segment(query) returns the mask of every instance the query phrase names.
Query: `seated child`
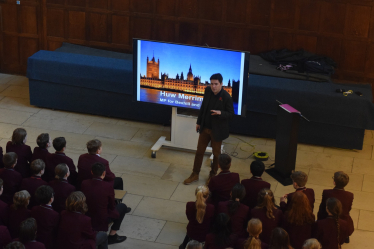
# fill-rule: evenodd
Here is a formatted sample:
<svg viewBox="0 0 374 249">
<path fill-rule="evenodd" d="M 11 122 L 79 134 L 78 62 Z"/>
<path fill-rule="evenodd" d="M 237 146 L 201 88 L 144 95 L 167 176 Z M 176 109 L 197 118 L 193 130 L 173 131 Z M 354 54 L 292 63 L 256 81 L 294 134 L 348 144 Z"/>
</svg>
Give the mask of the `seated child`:
<svg viewBox="0 0 374 249">
<path fill-rule="evenodd" d="M 21 128 L 18 128 L 14 130 L 11 141 L 8 142 L 6 146 L 6 152 L 13 152 L 17 154 L 18 158 L 17 165 L 13 168 L 22 175 L 22 179 L 30 176 L 30 166 L 32 155 L 31 147 L 25 144 L 27 140 L 27 133 L 25 129 Z"/>
<path fill-rule="evenodd" d="M 53 140 L 53 146 L 56 151 L 55 153 L 51 154 L 47 157 L 45 174 L 46 176 L 46 181 L 48 182 L 54 179 L 55 177 L 55 169 L 57 165 L 61 163 L 65 163 L 69 168 L 70 174 L 68 181 L 70 184 L 74 185 L 76 184 L 76 180 L 77 174 L 76 167 L 72 159 L 69 157 L 65 155 L 66 145 L 66 141 L 64 137 L 58 137 Z"/>
<path fill-rule="evenodd" d="M 217 207 L 219 202 L 226 201 L 230 200 L 230 195 L 231 191 L 235 184 L 240 183 L 240 178 L 238 173 L 233 173 L 229 171 L 231 164 L 231 157 L 226 154 L 220 154 L 218 161 L 218 166 L 222 170 L 218 175 L 211 177 L 208 186 L 211 192 L 212 196 L 212 203 Z"/>
<path fill-rule="evenodd" d="M 202 243 L 199 242 L 194 240 L 190 240 L 192 241 L 188 242 L 187 247 L 184 248 L 188 249 L 203 249 Z"/>
<path fill-rule="evenodd" d="M 262 189 L 258 195 L 258 203 L 256 207 L 251 210 L 251 218 L 256 218 L 262 221 L 263 232 L 260 235 L 260 240 L 267 244 L 270 243 L 271 233 L 274 228 L 278 227 L 282 224 L 283 218 L 283 214 L 281 210 L 276 208 L 275 203 L 273 192 L 269 189 Z"/>
<path fill-rule="evenodd" d="M 30 168 L 32 176 L 28 178 L 24 178 L 21 183 L 20 188 L 20 190 L 26 190 L 30 193 L 31 197 L 30 202 L 28 207 L 30 210 L 35 206 L 41 204 L 36 200 L 35 196 L 35 192 L 37 188 L 44 185 L 48 185 L 41 177 L 44 173 L 45 168 L 45 164 L 42 159 L 37 159 L 31 163 L 31 167 Z"/>
<path fill-rule="evenodd" d="M 269 246 L 269 248 L 274 249 L 293 249 L 291 245 L 290 244 L 289 236 L 287 232 L 283 229 L 279 227 L 273 229 L 271 235 L 271 240 Z"/>
<path fill-rule="evenodd" d="M 37 229 L 37 224 L 35 219 L 33 218 L 29 218 L 25 220 L 20 224 L 20 229 L 19 236 L 18 240 L 25 246 L 25 249 L 46 249 L 46 248 L 43 243 L 36 241 Z"/>
<path fill-rule="evenodd" d="M 284 212 L 290 209 L 292 201 L 292 197 L 295 192 L 301 192 L 303 192 L 307 197 L 309 201 L 312 210 L 313 212 L 314 207 L 315 197 L 314 190 L 309 188 L 304 187 L 306 184 L 308 179 L 308 175 L 305 173 L 301 171 L 296 171 L 291 174 L 291 178 L 293 181 L 293 186 L 296 190 L 296 191 L 292 193 L 287 194 L 282 197 L 281 198 L 280 207 L 283 212 Z M 287 198 L 287 203 L 285 202 L 286 200 Z"/>
<path fill-rule="evenodd" d="M 4 202 L 0 200 L 0 225 L 2 225 L 7 226 L 8 222 L 8 211 L 9 205 Z M 0 177 L 0 197 L 2 194 L 4 189 L 3 186 L 3 181 Z"/>
<path fill-rule="evenodd" d="M 41 159 L 45 164 L 47 158 L 50 154 L 48 150 L 48 148 L 50 148 L 52 144 L 51 138 L 50 137 L 48 133 L 43 133 L 38 136 L 36 141 L 38 145 L 38 147 L 35 147 L 33 153 L 32 157 L 31 162 L 37 159 Z M 46 181 L 46 175 L 44 175 L 43 174 L 42 179 Z"/>
<path fill-rule="evenodd" d="M 57 212 L 61 214 L 61 211 L 65 210 L 65 202 L 69 195 L 77 189 L 73 186 L 74 185 L 69 184 L 67 180 L 70 174 L 68 166 L 66 164 L 62 163 L 63 164 L 58 164 L 55 169 L 55 179 L 49 182 L 49 185 L 53 188 L 54 192 L 54 200 L 52 204 L 53 209 Z"/>
<path fill-rule="evenodd" d="M 4 168 L 0 169 L 0 178 L 3 179 L 3 185 L 4 189 L 3 193 L 0 197 L 0 200 L 8 204 L 8 205 L 12 203 L 13 198 L 14 194 L 18 191 L 22 180 L 22 178 L 21 174 L 14 169 L 14 168 L 17 163 L 17 154 L 13 152 L 10 152 L 5 154 L 3 158 Z"/>
<path fill-rule="evenodd" d="M 25 249 L 25 247 L 21 242 L 17 241 L 14 241 L 8 244 L 8 245 L 3 248 L 5 249 Z"/>
<path fill-rule="evenodd" d="M 311 238 L 313 239 L 309 239 L 304 242 L 302 249 L 322 249 L 321 244 L 317 241 L 319 240 L 315 239 Z"/>
<path fill-rule="evenodd" d="M 254 208 L 257 204 L 257 202 L 258 194 L 260 190 L 265 188 L 267 189 L 271 189 L 271 184 L 263 180 L 262 179 L 261 177 L 265 170 L 265 166 L 263 162 L 261 161 L 253 161 L 250 166 L 250 171 L 253 176 L 249 179 L 245 179 L 241 181 L 241 184 L 245 187 L 246 193 L 246 195 L 243 200 L 242 203 L 248 206 L 250 210 Z"/>
<path fill-rule="evenodd" d="M 318 220 L 325 219 L 328 215 L 326 209 L 326 199 L 333 197 L 337 199 L 341 202 L 342 206 L 342 213 L 340 218 L 344 220 L 348 223 L 348 237 L 352 234 L 354 230 L 354 226 L 352 218 L 350 216 L 350 209 L 351 211 L 354 196 L 353 193 L 344 190 L 344 188 L 349 182 L 349 177 L 345 172 L 339 171 L 334 173 L 334 185 L 335 185 L 334 189 L 324 190 L 322 195 L 322 199 L 317 217 Z"/>
<path fill-rule="evenodd" d="M 26 190 L 24 190 L 14 193 L 13 202 L 9 210 L 9 213 L 8 228 L 12 238 L 17 238 L 19 235 L 19 230 L 21 222 L 31 217 L 31 211 L 27 209 L 28 203 L 29 205 L 30 195 Z"/>
<path fill-rule="evenodd" d="M 237 237 L 236 235 L 231 233 L 231 224 L 229 216 L 223 213 L 221 213 L 216 216 L 215 222 L 213 226 L 212 232 L 210 233 L 206 236 L 205 245 L 205 249 L 219 249 L 234 248 L 234 247 L 237 242 Z"/>
<path fill-rule="evenodd" d="M 0 248 L 3 248 L 12 241 L 12 239 L 9 232 L 7 227 L 3 225 L 0 225 Z"/>
<path fill-rule="evenodd" d="M 326 211 L 328 215 L 327 218 L 317 221 L 313 229 L 312 237 L 317 239 L 320 242 L 323 249 L 340 249 L 342 244 L 343 244 L 348 236 L 348 223 L 344 220 L 339 217 L 342 213 L 342 207 L 341 203 L 338 199 L 334 198 L 330 198 L 326 200 Z"/>
<path fill-rule="evenodd" d="M 247 239 L 239 239 L 237 242 L 237 246 L 234 248 L 241 249 L 266 249 L 268 248 L 267 244 L 263 243 L 259 238 L 259 236 L 262 232 L 262 222 L 258 219 L 251 219 L 248 223 L 247 227 L 247 231 L 249 234 L 249 238 Z"/>
<path fill-rule="evenodd" d="M 60 215 L 55 211 L 53 209 L 51 205 L 54 199 L 53 195 L 54 195 L 53 189 L 49 186 L 45 185 L 40 187 L 35 191 L 35 196 L 38 201 L 40 205 L 32 207 L 31 216 L 36 220 L 37 226 L 37 241 L 42 242 L 47 249 L 53 249 L 55 245 Z"/>
</svg>

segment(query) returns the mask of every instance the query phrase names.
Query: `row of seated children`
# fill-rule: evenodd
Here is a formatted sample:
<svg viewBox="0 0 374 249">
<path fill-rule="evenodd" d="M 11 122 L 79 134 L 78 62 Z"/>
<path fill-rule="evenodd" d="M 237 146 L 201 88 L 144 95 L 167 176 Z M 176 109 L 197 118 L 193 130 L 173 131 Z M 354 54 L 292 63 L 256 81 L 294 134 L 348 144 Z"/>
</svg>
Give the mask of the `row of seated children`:
<svg viewBox="0 0 374 249">
<path fill-rule="evenodd" d="M 116 176 L 111 172 L 108 161 L 100 156 L 102 152 L 102 142 L 96 139 L 88 141 L 86 145 L 88 153 L 82 154 L 79 158 L 77 168 L 78 168 L 78 172 L 72 159 L 65 154 L 66 146 L 66 141 L 64 137 L 57 137 L 52 142 L 48 133 L 43 133 L 38 136 L 36 141 L 39 147 L 35 147 L 33 153 L 31 151 L 31 146 L 26 145 L 27 139 L 27 133 L 25 129 L 21 128 L 18 128 L 13 131 L 11 141 L 7 142 L 6 149 L 6 153 L 13 152 L 17 155 L 17 162 L 14 168 L 14 170 L 20 173 L 21 178 L 27 178 L 31 176 L 30 166 L 31 162 L 37 159 L 41 159 L 46 165 L 44 174 L 40 177 L 47 183 L 55 178 L 55 168 L 58 164 L 63 163 L 69 167 L 70 174 L 67 181 L 78 189 L 80 189 L 80 184 L 87 179 L 91 179 L 91 167 L 93 163 L 100 162 L 106 166 L 106 176 L 104 180 L 112 183 L 115 189 L 123 189 L 123 183 L 122 178 Z M 3 199 L 8 198 L 8 202 L 11 202 L 12 196 L 4 192 Z M 49 153 L 48 149 L 53 145 L 56 153 Z M 0 160 L 3 156 L 3 150 L 0 146 Z M 0 168 L 4 168 L 2 161 L 1 159 Z"/>
<path fill-rule="evenodd" d="M 108 244 L 119 243 L 126 240 L 126 236 L 118 236 L 117 232 L 120 228 L 123 218 L 132 209 L 121 203 L 115 204 L 113 183 L 104 181 L 106 174 L 106 166 L 99 162 L 93 164 L 91 168 L 92 175 L 91 179 L 84 180 L 81 185 L 81 192 L 75 192 L 75 187 L 69 184 L 67 180 L 69 176 L 69 167 L 65 164 L 59 164 L 55 169 L 56 178 L 48 184 L 41 179 L 45 168 L 44 162 L 40 159 L 36 159 L 31 164 L 31 171 L 34 175 L 30 178 L 22 179 L 19 192 L 14 193 L 11 206 L 0 200 L 0 228 L 9 231 L 9 235 L 13 240 L 20 237 L 20 224 L 31 217 L 35 219 L 38 226 L 36 240 L 25 244 L 26 248 L 45 248 L 50 249 L 55 248 L 59 245 L 66 245 L 60 248 L 80 248 L 87 245 L 95 249 L 95 243 L 102 248 L 107 248 Z M 3 161 L 6 167 L 0 171 L 14 171 L 17 155 L 12 152 L 4 154 Z M 0 198 L 5 190 L 5 182 L 10 179 L 0 179 Z M 0 249 L 8 242 L 3 240 L 6 236 L 0 236 Z M 31 179 L 36 179 L 38 184 L 24 184 Z M 111 229 L 107 238 L 108 223 L 112 223 Z M 32 209 L 28 209 L 31 203 L 35 203 Z"/>
<path fill-rule="evenodd" d="M 229 246 L 234 246 L 243 249 L 243 245 L 234 244 L 240 239 L 246 238 L 248 234 L 247 226 L 248 220 L 255 218 L 260 220 L 262 224 L 262 231 L 259 237 L 263 243 L 270 244 L 273 231 L 278 227 L 282 227 L 289 235 L 291 246 L 296 249 L 301 249 L 306 240 L 313 237 L 319 240 L 324 249 L 335 249 L 348 240 L 354 229 L 352 220 L 349 214 L 353 201 L 353 194 L 343 189 L 349 183 L 349 176 L 343 172 L 339 171 L 334 174 L 335 189 L 324 191 L 316 223 L 313 212 L 314 204 L 314 190 L 305 187 L 308 177 L 304 172 L 298 171 L 292 173 L 293 186 L 296 191 L 288 194 L 281 198 L 280 206 L 276 206 L 274 196 L 269 184 L 261 179 L 265 167 L 263 163 L 258 161 L 252 162 L 250 168 L 253 177 L 239 182 L 239 175 L 229 171 L 231 164 L 231 157 L 222 153 L 219 158 L 219 167 L 221 171 L 218 175 L 211 178 L 208 186 L 200 186 L 195 190 L 196 201 L 186 203 L 186 214 L 189 221 L 187 228 L 187 234 L 180 248 L 185 248 L 188 241 L 193 240 L 205 243 L 205 248 L 225 248 Z M 225 222 L 230 222 L 230 232 L 226 231 L 226 241 L 222 240 Z M 228 221 L 223 214 L 229 217 Z"/>
</svg>

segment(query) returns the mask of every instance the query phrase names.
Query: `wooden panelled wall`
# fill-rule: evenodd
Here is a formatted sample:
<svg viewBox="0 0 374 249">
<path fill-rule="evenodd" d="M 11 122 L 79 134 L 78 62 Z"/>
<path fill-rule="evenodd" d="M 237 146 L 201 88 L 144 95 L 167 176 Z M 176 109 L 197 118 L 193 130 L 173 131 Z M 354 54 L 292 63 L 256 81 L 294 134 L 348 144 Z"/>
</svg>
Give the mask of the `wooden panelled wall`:
<svg viewBox="0 0 374 249">
<path fill-rule="evenodd" d="M 0 0 L 2 14 L 1 51 L 1 71 L 25 73 L 27 57 L 40 49 L 53 50 L 61 46 L 62 42 L 67 42 L 118 51 L 132 52 L 132 38 L 140 38 L 172 42 L 203 45 L 239 50 L 246 50 L 254 54 L 273 49 L 305 49 L 312 52 L 329 56 L 338 63 L 336 78 L 353 82 L 374 82 L 374 0 L 22 0 L 20 5 L 15 4 L 16 0 Z"/>
</svg>

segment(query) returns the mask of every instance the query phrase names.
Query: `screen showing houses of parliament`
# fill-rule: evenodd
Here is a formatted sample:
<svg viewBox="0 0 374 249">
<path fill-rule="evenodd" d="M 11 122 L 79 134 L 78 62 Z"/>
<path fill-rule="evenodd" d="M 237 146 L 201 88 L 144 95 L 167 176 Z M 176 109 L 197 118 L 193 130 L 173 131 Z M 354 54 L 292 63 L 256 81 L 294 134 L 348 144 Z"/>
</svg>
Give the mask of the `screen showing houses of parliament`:
<svg viewBox="0 0 374 249">
<path fill-rule="evenodd" d="M 134 68 L 137 75 L 133 78 L 136 82 L 136 100 L 146 102 L 169 105 L 179 107 L 199 109 L 202 103 L 204 92 L 206 87 L 210 86 L 210 76 L 216 73 L 220 73 L 223 77 L 223 89 L 227 91 L 232 97 L 234 105 L 234 110 L 236 115 L 241 115 L 242 108 L 243 82 L 245 53 L 218 49 L 191 46 L 149 41 L 137 40 L 134 45 L 136 45 L 136 55 Z"/>
</svg>

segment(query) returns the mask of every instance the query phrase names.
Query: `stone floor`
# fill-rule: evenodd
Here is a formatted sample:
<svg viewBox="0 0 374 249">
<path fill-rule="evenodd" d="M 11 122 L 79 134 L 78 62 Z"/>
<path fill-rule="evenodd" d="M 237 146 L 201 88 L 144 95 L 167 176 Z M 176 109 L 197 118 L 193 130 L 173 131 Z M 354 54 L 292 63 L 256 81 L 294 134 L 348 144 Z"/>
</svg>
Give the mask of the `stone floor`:
<svg viewBox="0 0 374 249">
<path fill-rule="evenodd" d="M 209 161 L 207 155 L 204 161 L 200 181 L 189 186 L 182 185 L 182 181 L 191 173 L 194 153 L 163 148 L 157 154 L 157 158 L 152 160 L 150 148 L 161 135 L 169 137 L 170 128 L 159 125 L 112 118 L 38 108 L 29 104 L 29 92 L 27 77 L 0 74 L 0 146 L 4 147 L 16 127 L 24 127 L 28 133 L 28 143 L 32 148 L 36 146 L 36 138 L 40 133 L 47 132 L 53 137 L 64 136 L 67 141 L 67 153 L 76 163 L 79 155 L 86 152 L 85 142 L 96 137 L 103 142 L 103 157 L 110 161 L 111 170 L 124 179 L 124 188 L 128 192 L 123 201 L 132 208 L 132 212 L 126 216 L 119 234 L 129 236 L 126 242 L 109 247 L 112 248 L 158 248 L 169 249 L 176 248 L 183 240 L 186 230 L 185 202 L 195 200 L 194 191 L 198 184 L 203 184 L 209 171 Z M 374 133 L 368 130 L 365 134 L 363 150 L 357 151 L 300 144 L 298 148 L 296 168 L 309 174 L 308 186 L 316 191 L 316 212 L 320 203 L 322 190 L 333 186 L 332 177 L 334 171 L 342 170 L 349 174 L 350 180 L 347 190 L 353 192 L 355 197 L 351 213 L 356 230 L 352 236 L 350 244 L 344 244 L 342 248 L 346 249 L 361 248 L 373 248 L 374 240 L 374 158 L 373 153 Z M 224 141 L 226 153 L 236 152 L 238 158 L 233 158 L 232 171 L 240 174 L 242 179 L 250 177 L 249 166 L 252 159 L 245 159 L 254 151 L 267 151 L 274 160 L 275 150 L 275 141 L 271 139 L 232 135 Z M 286 193 L 293 191 L 292 186 L 285 187 L 279 184 L 265 173 L 264 178 L 270 182 L 279 203 L 279 197 Z M 272 160 L 265 163 L 270 166 Z"/>
</svg>

